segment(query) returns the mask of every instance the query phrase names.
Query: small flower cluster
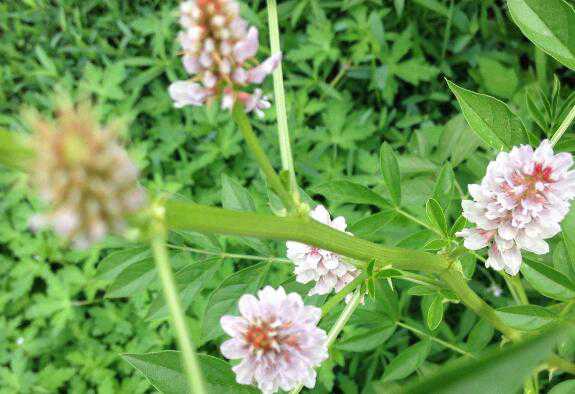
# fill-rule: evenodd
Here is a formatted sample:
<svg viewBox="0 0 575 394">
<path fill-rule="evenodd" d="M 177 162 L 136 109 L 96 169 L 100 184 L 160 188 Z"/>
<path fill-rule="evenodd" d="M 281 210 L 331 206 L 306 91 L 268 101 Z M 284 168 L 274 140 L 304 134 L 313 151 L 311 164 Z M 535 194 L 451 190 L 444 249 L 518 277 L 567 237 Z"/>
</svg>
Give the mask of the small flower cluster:
<svg viewBox="0 0 575 394">
<path fill-rule="evenodd" d="M 37 229 L 50 226 L 60 235 L 70 240 L 75 247 L 85 248 L 102 239 L 108 234 L 122 231 L 126 227 L 125 216 L 142 208 L 146 201 L 145 193 L 138 183 L 139 171 L 117 141 L 116 133 L 98 125 L 89 106 L 84 104 L 76 107 L 69 103 L 61 103 L 55 122 L 48 121 L 35 114 L 30 114 L 29 124 L 36 133 L 35 142 L 35 158 L 31 170 L 31 181 L 41 198 L 50 205 L 52 211 L 32 217 L 31 228 Z"/>
<path fill-rule="evenodd" d="M 291 241 L 286 242 L 288 258 L 294 262 L 295 268 L 296 280 L 301 283 L 307 283 L 311 281 L 315 281 L 315 286 L 310 290 L 309 295 L 320 294 L 318 295 L 329 294 L 332 290 L 338 292 L 349 283 L 355 279 L 360 273 L 354 266 L 344 261 L 343 257 L 332 252 L 308 245 Z M 345 217 L 338 217 L 332 220 L 329 213 L 322 205 L 318 205 L 310 214 L 313 219 L 345 233 L 346 225 Z"/>
<path fill-rule="evenodd" d="M 281 53 L 274 54 L 258 66 L 254 58 L 259 46 L 258 29 L 250 26 L 239 16 L 239 4 L 234 0 L 187 0 L 180 5 L 180 24 L 184 29 L 177 37 L 183 50 L 183 64 L 187 72 L 195 77 L 189 80 L 177 81 L 170 85 L 169 92 L 177 108 L 189 105 L 199 106 L 215 98 L 222 96 L 222 109 L 232 109 L 235 101 L 239 100 L 245 107 L 246 112 L 254 111 L 259 116 L 263 115 L 262 110 L 270 107 L 270 103 L 259 88 L 250 93 L 243 90 L 250 84 L 260 84 L 278 65 L 281 60 Z"/>
<path fill-rule="evenodd" d="M 463 216 L 476 225 L 474 229 L 466 229 L 456 234 L 464 238 L 464 244 L 468 249 L 476 250 L 489 246 L 488 258 L 485 266 L 500 270 L 504 270 L 511 275 L 517 275 L 522 261 L 521 249 L 538 254 L 547 254 L 550 248 L 545 240 L 561 232 L 560 223 L 568 212 L 570 207 L 570 202 L 575 196 L 575 171 L 570 170 L 573 164 L 572 156 L 568 153 L 554 154 L 550 141 L 544 140 L 537 149 L 524 145 L 515 147 L 509 152 L 502 152 L 488 165 L 487 172 L 480 185 L 474 184 L 468 187 L 473 200 L 462 201 Z"/>
<path fill-rule="evenodd" d="M 258 292 L 258 297 L 251 295 L 243 295 L 239 301 L 239 311 L 242 316 L 222 316 L 221 325 L 225 332 L 232 337 L 221 345 L 221 352 L 227 359 L 242 359 L 240 363 L 233 368 L 238 384 L 256 384 L 263 393 L 273 393 L 279 390 L 289 391 L 301 384 L 313 389 L 316 379 L 315 368 L 328 357 L 326 332 L 317 326 L 321 316 L 321 309 L 311 306 L 305 306 L 300 295 L 296 293 L 287 294 L 281 286 L 277 290 L 269 286 Z"/>
</svg>

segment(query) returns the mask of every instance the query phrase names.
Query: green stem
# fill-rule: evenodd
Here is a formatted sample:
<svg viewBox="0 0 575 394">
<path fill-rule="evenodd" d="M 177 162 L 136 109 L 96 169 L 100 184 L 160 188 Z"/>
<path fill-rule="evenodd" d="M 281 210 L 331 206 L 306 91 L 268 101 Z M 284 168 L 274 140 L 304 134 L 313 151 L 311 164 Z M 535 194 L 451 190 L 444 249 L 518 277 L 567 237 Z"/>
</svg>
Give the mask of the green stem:
<svg viewBox="0 0 575 394">
<path fill-rule="evenodd" d="M 513 341 L 518 341 L 521 337 L 520 332 L 506 325 L 497 315 L 494 309 L 487 304 L 474 292 L 468 286 L 464 278 L 460 273 L 454 271 L 450 271 L 440 274 L 441 277 L 459 297 L 463 303 L 478 315 L 486 320 L 501 332 L 509 339 Z"/>
<path fill-rule="evenodd" d="M 573 107 L 567 115 L 556 132 L 555 132 L 550 141 L 552 146 L 555 145 L 567 130 L 575 118 L 575 106 L 573 106 Z"/>
<path fill-rule="evenodd" d="M 166 218 L 169 228 L 175 230 L 192 230 L 205 233 L 250 236 L 266 239 L 289 240 L 300 242 L 322 248 L 351 258 L 361 262 L 369 261 L 375 259 L 379 269 L 386 266 L 406 270 L 415 270 L 427 272 L 441 272 L 449 269 L 449 263 L 440 256 L 425 252 L 393 247 L 385 247 L 342 232 L 320 223 L 307 218 L 293 217 L 279 217 L 249 212 L 232 211 L 219 208 L 204 206 L 177 200 L 171 200 L 166 202 Z"/>
<path fill-rule="evenodd" d="M 287 117 L 283 79 L 282 63 L 281 61 L 273 73 L 274 93 L 276 110 L 276 114 L 278 125 L 278 132 L 280 152 L 282 164 L 282 168 L 289 172 L 290 185 L 290 189 L 296 201 L 299 201 L 299 197 L 290 142 Z M 270 38 L 271 54 L 281 53 L 277 9 L 276 0 L 268 0 L 268 19 Z"/>
<path fill-rule="evenodd" d="M 342 312 L 338 319 L 330 330 L 327 337 L 327 344 L 328 348 L 331 346 L 339 334 L 347 323 L 349 319 L 360 303 L 361 297 L 362 296 L 359 290 L 355 292 L 353 297 Z M 290 392 L 290 394 L 298 394 L 302 389 L 304 385 L 300 385 Z"/>
<path fill-rule="evenodd" d="M 340 303 L 347 295 L 354 291 L 357 287 L 361 285 L 364 280 L 367 279 L 367 273 L 363 272 L 351 282 L 349 283 L 342 289 L 333 296 L 326 302 L 322 305 L 322 316 L 326 316 L 330 311 L 334 307 Z"/>
<path fill-rule="evenodd" d="M 267 261 L 272 262 L 288 263 L 292 263 L 292 261 L 286 258 L 273 257 L 269 256 L 262 256 L 239 254 L 223 252 L 211 251 L 184 246 L 168 244 L 167 246 L 170 248 L 175 249 L 201 254 L 215 256 L 222 258 L 227 258 L 247 260 Z"/>
<path fill-rule="evenodd" d="M 403 322 L 397 320 L 396 324 L 399 326 L 411 331 L 420 336 L 426 337 L 435 342 L 443 346 L 461 354 L 476 359 L 478 357 L 471 353 L 470 353 L 463 349 L 459 347 L 448 342 L 442 340 L 436 337 L 418 329 Z"/>
<path fill-rule="evenodd" d="M 282 201 L 284 205 L 288 210 L 292 210 L 294 206 L 293 200 L 289 193 L 285 188 L 281 180 L 273 168 L 266 154 L 260 144 L 258 139 L 253 130 L 243 107 L 241 104 L 235 104 L 233 111 L 232 116 L 243 135 L 248 147 L 249 148 L 264 174 L 268 183 Z"/>
<path fill-rule="evenodd" d="M 180 302 L 175 281 L 170 263 L 166 246 L 166 229 L 164 219 L 164 207 L 155 207 L 152 212 L 154 216 L 151 225 L 151 245 L 158 272 L 161 280 L 165 299 L 169 307 L 171 321 L 176 334 L 179 346 L 181 351 L 187 378 L 191 392 L 195 394 L 205 394 L 206 392 L 200 366 L 196 357 L 194 346 L 189 335 L 185 319 L 185 314 Z"/>
</svg>

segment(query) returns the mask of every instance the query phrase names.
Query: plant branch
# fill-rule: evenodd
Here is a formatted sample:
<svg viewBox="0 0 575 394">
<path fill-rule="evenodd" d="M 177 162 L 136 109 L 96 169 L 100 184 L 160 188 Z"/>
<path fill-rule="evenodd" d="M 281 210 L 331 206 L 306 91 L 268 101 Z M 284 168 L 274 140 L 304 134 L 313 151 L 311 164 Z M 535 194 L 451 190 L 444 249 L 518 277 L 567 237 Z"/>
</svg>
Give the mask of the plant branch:
<svg viewBox="0 0 575 394">
<path fill-rule="evenodd" d="M 294 207 L 293 199 L 289 193 L 285 188 L 280 178 L 273 168 L 266 154 L 260 144 L 258 139 L 253 130 L 249 120 L 242 105 L 238 103 L 233 108 L 232 116 L 243 135 L 247 145 L 263 172 L 269 184 L 282 201 L 284 205 L 288 210 L 292 210 Z"/>
<path fill-rule="evenodd" d="M 435 342 L 443 346 L 461 354 L 475 359 L 478 357 L 473 354 L 455 345 L 440 339 L 405 323 L 406 322 L 397 321 L 396 323 L 397 325 L 415 333 L 420 336 L 426 337 Z"/>
<path fill-rule="evenodd" d="M 339 231 L 308 218 L 292 217 L 278 217 L 258 213 L 233 211 L 169 199 L 166 203 L 166 220 L 169 228 L 175 230 L 191 230 L 205 233 L 250 236 L 266 239 L 289 240 L 300 242 L 322 248 L 351 258 L 361 262 L 369 261 L 374 258 L 379 267 L 391 267 L 406 270 L 415 270 L 427 272 L 441 272 L 449 269 L 449 264 L 444 258 L 430 253 L 394 247 L 385 247 Z"/>
<path fill-rule="evenodd" d="M 509 340 L 516 341 L 521 339 L 521 333 L 518 331 L 508 326 L 497 316 L 496 311 L 481 299 L 467 284 L 462 274 L 454 271 L 449 271 L 440 274 L 441 277 L 459 297 L 465 305 L 475 312 L 476 314 L 485 319 L 492 325 L 505 335 Z"/>
<path fill-rule="evenodd" d="M 194 248 L 186 246 L 182 246 L 178 245 L 168 244 L 167 246 L 172 249 L 182 250 L 200 254 L 207 255 L 216 256 L 222 258 L 227 258 L 247 260 L 267 261 L 272 262 L 288 263 L 292 263 L 292 261 L 286 258 L 275 257 L 271 256 L 261 256 L 241 254 L 213 251 L 206 250 Z"/>
<path fill-rule="evenodd" d="M 282 164 L 282 168 L 289 172 L 290 186 L 290 190 L 296 201 L 299 201 L 299 197 L 290 142 L 287 117 L 283 79 L 282 63 L 280 62 L 273 73 L 274 92 L 279 142 L 280 152 Z M 281 53 L 279 34 L 277 7 L 276 0 L 268 0 L 267 5 L 271 52 L 272 54 Z"/>
<path fill-rule="evenodd" d="M 169 307 L 171 320 L 181 351 L 187 378 L 191 392 L 195 394 L 205 394 L 206 392 L 200 366 L 196 357 L 194 346 L 189 335 L 185 319 L 184 311 L 181 305 L 167 251 L 166 244 L 166 229 L 164 221 L 164 208 L 160 206 L 156 206 L 152 210 L 153 217 L 151 223 L 151 245 L 154 258 L 162 284 L 165 299 Z"/>
</svg>

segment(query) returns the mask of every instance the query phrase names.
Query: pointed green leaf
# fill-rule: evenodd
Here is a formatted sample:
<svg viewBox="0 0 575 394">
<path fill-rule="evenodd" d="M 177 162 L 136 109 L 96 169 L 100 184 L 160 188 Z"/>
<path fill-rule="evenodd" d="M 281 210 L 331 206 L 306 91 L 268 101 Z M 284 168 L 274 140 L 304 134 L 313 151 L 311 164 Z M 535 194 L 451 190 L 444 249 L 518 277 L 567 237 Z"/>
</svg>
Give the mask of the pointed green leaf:
<svg viewBox="0 0 575 394">
<path fill-rule="evenodd" d="M 174 276 L 179 293 L 182 306 L 185 310 L 189 307 L 198 293 L 206 283 L 208 283 L 221 266 L 222 262 L 220 258 L 216 257 L 200 262 L 196 262 L 189 265 L 176 272 Z M 169 317 L 169 311 L 164 299 L 163 295 L 159 294 L 150 307 L 147 318 L 151 320 L 156 319 L 163 319 Z"/>
<path fill-rule="evenodd" d="M 180 352 L 174 351 L 161 351 L 161 352 L 141 354 L 123 354 L 122 357 L 145 376 L 154 387 L 158 391 L 165 394 L 189 394 L 187 381 L 182 369 L 182 364 Z M 235 375 L 228 363 L 218 358 L 202 354 L 197 354 L 198 359 L 206 386 L 206 390 L 208 394 L 228 393 L 249 394 L 256 394 L 260 392 L 253 387 L 236 383 Z"/>
<path fill-rule="evenodd" d="M 460 87 L 450 81 L 447 81 L 450 88 L 455 95 L 461 107 L 463 113 L 468 123 L 472 129 L 487 145 L 498 150 L 504 149 L 508 150 L 513 146 L 524 143 L 528 143 L 527 135 L 521 120 L 514 114 L 511 111 L 506 104 L 499 100 L 487 95 L 477 93 Z"/>
<path fill-rule="evenodd" d="M 535 330 L 539 329 L 552 322 L 557 318 L 556 314 L 545 308 L 535 305 L 516 305 L 501 308 L 497 310 L 497 314 L 503 322 L 513 328 L 524 331 Z"/>
<path fill-rule="evenodd" d="M 521 271 L 527 281 L 541 294 L 554 299 L 562 301 L 566 301 L 575 298 L 575 285 L 569 278 L 553 268 L 544 264 L 528 259 L 524 259 L 524 262 L 521 267 Z"/>
<path fill-rule="evenodd" d="M 514 393 L 518 391 L 526 379 L 537 366 L 546 360 L 553 352 L 556 344 L 563 335 L 564 329 L 554 329 L 542 335 L 524 341 L 516 345 L 508 345 L 502 349 L 497 348 L 478 360 L 458 360 L 443 368 L 438 372 L 407 387 L 402 392 L 412 394 L 457 394 Z"/>
<path fill-rule="evenodd" d="M 509 11 L 513 20 L 519 27 L 525 36 L 541 49 L 561 63 L 575 71 L 575 8 L 565 0 L 507 0 Z"/>
<path fill-rule="evenodd" d="M 444 308 L 443 301 L 442 297 L 438 295 L 434 297 L 433 301 L 430 303 L 429 308 L 427 312 L 426 319 L 427 326 L 432 330 L 434 330 L 438 327 L 441 322 L 443 318 Z"/>
<path fill-rule="evenodd" d="M 211 295 L 207 304 L 203 321 L 202 334 L 205 341 L 211 340 L 223 334 L 220 324 L 220 319 L 223 315 L 232 314 L 237 314 L 238 309 L 237 305 L 240 297 L 245 294 L 254 294 L 263 284 L 270 265 L 269 263 L 259 263 L 241 270 L 226 278 L 220 285 Z"/>
<path fill-rule="evenodd" d="M 429 354 L 431 347 L 429 341 L 422 341 L 399 352 L 398 356 L 393 359 L 385 369 L 382 381 L 385 382 L 389 382 L 405 378 L 412 374 L 417 369 L 421 366 Z"/>
<path fill-rule="evenodd" d="M 390 194 L 393 204 L 397 206 L 401 206 L 401 182 L 398 161 L 392 147 L 387 143 L 383 143 L 380 150 L 380 166 L 385 184 Z"/>
<path fill-rule="evenodd" d="M 388 324 L 382 324 L 381 326 L 371 330 L 365 331 L 347 338 L 345 338 L 333 345 L 338 349 L 350 352 L 365 352 L 373 350 L 384 344 L 393 334 L 396 330 L 396 326 L 390 320 Z"/>
<path fill-rule="evenodd" d="M 374 205 L 383 208 L 388 208 L 390 205 L 383 197 L 364 186 L 350 181 L 342 180 L 338 181 L 327 182 L 313 187 L 311 190 L 313 193 L 320 194 L 332 201 L 338 203 L 349 203 Z"/>
<path fill-rule="evenodd" d="M 440 205 L 435 199 L 432 198 L 427 201 L 426 208 L 426 212 L 429 223 L 434 227 L 439 230 L 442 234 L 447 235 L 448 231 L 447 222 L 444 211 Z"/>
</svg>

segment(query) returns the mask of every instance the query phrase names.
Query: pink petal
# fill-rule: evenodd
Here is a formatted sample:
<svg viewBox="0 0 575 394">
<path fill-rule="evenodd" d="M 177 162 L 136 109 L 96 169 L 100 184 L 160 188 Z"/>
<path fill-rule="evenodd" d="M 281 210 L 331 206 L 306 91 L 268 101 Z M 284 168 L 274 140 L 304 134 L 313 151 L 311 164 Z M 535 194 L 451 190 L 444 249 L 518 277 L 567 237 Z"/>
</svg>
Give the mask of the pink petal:
<svg viewBox="0 0 575 394">
<path fill-rule="evenodd" d="M 259 45 L 259 34 L 257 28 L 251 27 L 248 32 L 246 36 L 243 40 L 238 41 L 234 46 L 233 51 L 234 58 L 241 64 L 250 58 L 254 57 L 257 52 Z"/>
<path fill-rule="evenodd" d="M 271 74 L 281 61 L 282 55 L 281 53 L 277 53 L 268 58 L 264 62 L 248 71 L 248 82 L 258 84 L 262 82 L 268 74 Z"/>
</svg>

